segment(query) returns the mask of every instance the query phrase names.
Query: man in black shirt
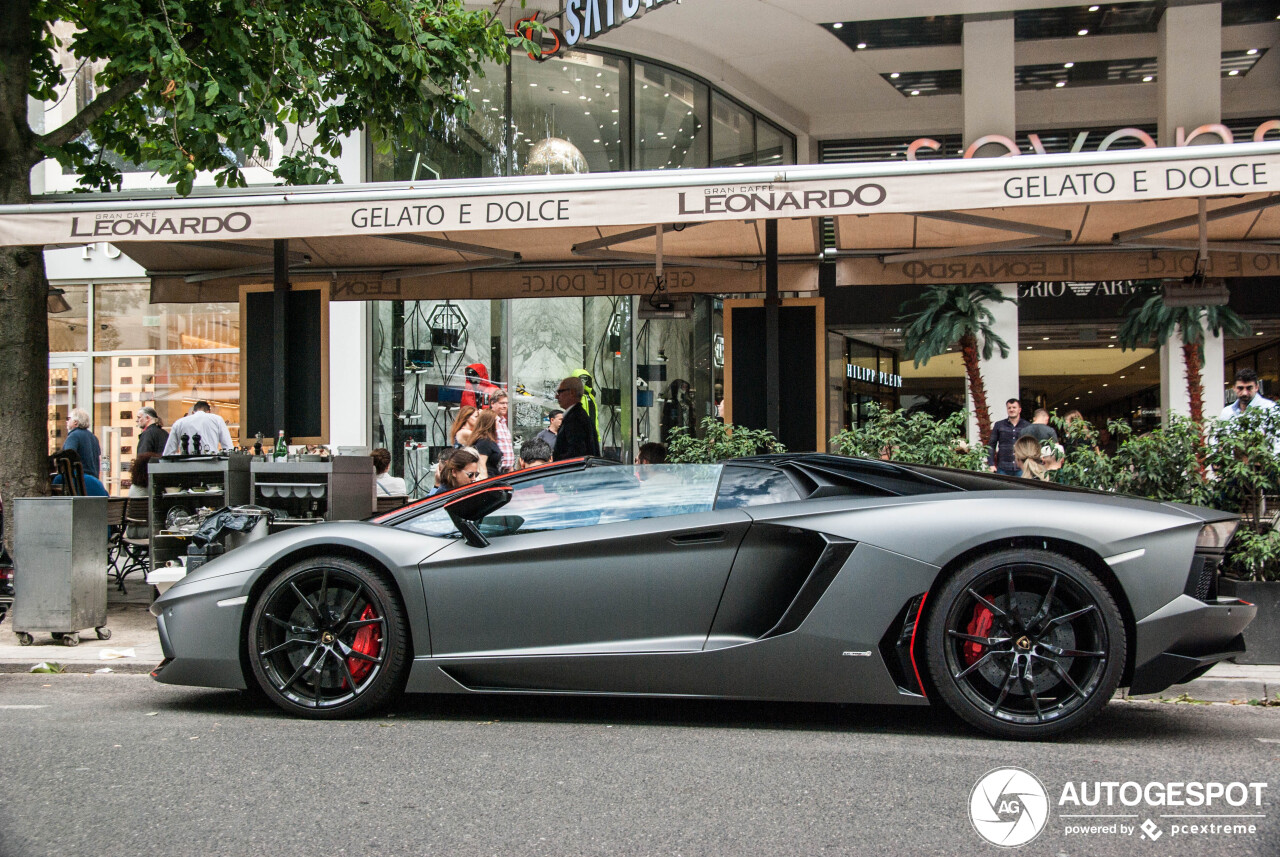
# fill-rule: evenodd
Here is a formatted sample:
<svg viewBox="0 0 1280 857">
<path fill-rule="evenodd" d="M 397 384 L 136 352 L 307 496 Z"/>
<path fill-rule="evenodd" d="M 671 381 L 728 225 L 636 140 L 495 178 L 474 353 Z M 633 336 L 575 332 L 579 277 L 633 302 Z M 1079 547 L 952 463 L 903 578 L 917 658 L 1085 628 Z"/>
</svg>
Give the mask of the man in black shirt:
<svg viewBox="0 0 1280 857">
<path fill-rule="evenodd" d="M 558 403 L 564 407 L 564 417 L 556 438 L 552 458 L 556 461 L 585 456 L 597 457 L 601 454 L 594 425 L 582 405 L 584 389 L 582 379 L 576 375 L 563 379 L 555 392 Z"/>
<path fill-rule="evenodd" d="M 1016 462 L 1013 447 L 1025 422 L 1020 419 L 1021 407 L 1019 399 L 1011 398 L 1006 403 L 1007 419 L 1000 420 L 992 426 L 989 445 L 988 467 L 990 471 L 1012 476 L 1021 476 L 1021 471 Z"/>
<path fill-rule="evenodd" d="M 138 409 L 134 418 L 140 432 L 135 450 L 135 456 L 150 452 L 158 454 L 162 453 L 168 439 L 168 434 L 161 425 L 157 413 L 154 408 L 147 406 Z"/>
</svg>

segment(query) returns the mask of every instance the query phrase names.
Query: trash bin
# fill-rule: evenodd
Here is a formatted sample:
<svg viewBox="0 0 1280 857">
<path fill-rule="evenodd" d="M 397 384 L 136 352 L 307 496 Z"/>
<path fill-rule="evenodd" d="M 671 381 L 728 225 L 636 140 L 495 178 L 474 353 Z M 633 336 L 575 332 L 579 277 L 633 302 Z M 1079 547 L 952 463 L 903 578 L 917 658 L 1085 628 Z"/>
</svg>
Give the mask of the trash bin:
<svg viewBox="0 0 1280 857">
<path fill-rule="evenodd" d="M 44 498 L 19 498 L 14 500 L 14 590 L 13 626 L 21 645 L 30 645 L 34 640 L 33 632 L 47 632 L 67 646 L 78 645 L 80 629 L 94 628 L 99 639 L 109 639 L 110 633 L 106 626 L 108 529 L 107 520 L 107 497 L 65 496 Z"/>
</svg>

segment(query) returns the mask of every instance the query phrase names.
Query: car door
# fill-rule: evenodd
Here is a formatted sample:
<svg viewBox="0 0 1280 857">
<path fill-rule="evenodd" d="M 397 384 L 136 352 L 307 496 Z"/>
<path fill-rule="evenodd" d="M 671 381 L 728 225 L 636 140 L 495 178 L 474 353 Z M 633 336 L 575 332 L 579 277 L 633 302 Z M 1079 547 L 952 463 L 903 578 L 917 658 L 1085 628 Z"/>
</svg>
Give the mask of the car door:
<svg viewBox="0 0 1280 857">
<path fill-rule="evenodd" d="M 480 523 L 492 543 L 482 548 L 457 540 L 421 565 L 434 657 L 687 651 L 702 649 L 739 543 L 750 526 L 750 516 L 738 509 L 712 511 L 719 466 L 600 468 L 552 476 L 516 487 L 511 503 Z"/>
</svg>

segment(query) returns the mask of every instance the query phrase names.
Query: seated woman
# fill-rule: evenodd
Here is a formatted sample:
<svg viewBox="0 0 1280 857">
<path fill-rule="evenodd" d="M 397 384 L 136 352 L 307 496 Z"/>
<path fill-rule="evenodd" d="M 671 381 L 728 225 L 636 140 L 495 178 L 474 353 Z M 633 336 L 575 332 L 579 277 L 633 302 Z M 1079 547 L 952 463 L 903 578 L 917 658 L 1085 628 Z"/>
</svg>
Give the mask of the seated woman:
<svg viewBox="0 0 1280 857">
<path fill-rule="evenodd" d="M 377 495 L 403 495 L 407 493 L 406 484 L 403 478 L 393 476 L 389 472 L 391 457 L 389 450 L 382 448 L 377 448 L 370 453 L 375 469 L 375 484 Z"/>
</svg>

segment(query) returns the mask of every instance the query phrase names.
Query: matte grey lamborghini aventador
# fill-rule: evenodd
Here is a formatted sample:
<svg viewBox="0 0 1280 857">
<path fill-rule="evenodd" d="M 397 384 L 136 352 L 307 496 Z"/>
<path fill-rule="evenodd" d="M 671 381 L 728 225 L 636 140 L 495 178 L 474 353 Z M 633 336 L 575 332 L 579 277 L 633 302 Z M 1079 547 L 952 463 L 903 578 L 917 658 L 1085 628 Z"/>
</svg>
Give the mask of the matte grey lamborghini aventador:
<svg viewBox="0 0 1280 857">
<path fill-rule="evenodd" d="M 355 716 L 386 705 L 400 693 L 588 693 L 924 705 L 938 700 L 979 729 L 1002 737 L 1037 738 L 1079 727 L 1100 711 L 1119 685 L 1150 693 L 1196 676 L 1243 647 L 1241 635 L 1257 608 L 1217 594 L 1218 564 L 1238 522 L 1231 515 L 1194 507 L 1061 488 L 1029 480 L 815 454 L 740 459 L 716 465 L 635 466 L 580 459 L 497 477 L 420 502 L 372 521 L 313 525 L 253 541 L 194 571 L 154 603 L 165 659 L 152 675 L 164 683 L 259 689 L 284 710 L 309 717 Z"/>
</svg>

